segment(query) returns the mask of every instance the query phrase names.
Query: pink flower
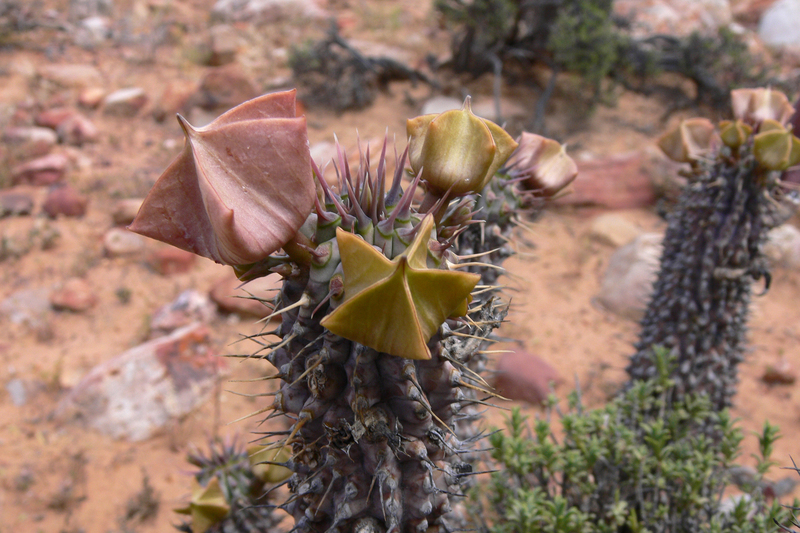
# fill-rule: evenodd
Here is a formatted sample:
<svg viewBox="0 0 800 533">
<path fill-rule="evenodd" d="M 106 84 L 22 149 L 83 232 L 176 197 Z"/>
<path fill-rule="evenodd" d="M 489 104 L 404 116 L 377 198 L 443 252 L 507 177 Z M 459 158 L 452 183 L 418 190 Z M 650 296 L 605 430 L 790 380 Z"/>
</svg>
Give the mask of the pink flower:
<svg viewBox="0 0 800 533">
<path fill-rule="evenodd" d="M 295 117 L 295 90 L 265 95 L 246 102 L 226 112 L 206 127 L 195 129 L 179 116 L 186 138 L 184 149 L 159 178 L 145 200 L 130 230 L 224 264 L 235 265 L 249 264 L 265 258 L 291 240 L 312 210 L 315 192 L 310 160 L 305 117 Z"/>
</svg>

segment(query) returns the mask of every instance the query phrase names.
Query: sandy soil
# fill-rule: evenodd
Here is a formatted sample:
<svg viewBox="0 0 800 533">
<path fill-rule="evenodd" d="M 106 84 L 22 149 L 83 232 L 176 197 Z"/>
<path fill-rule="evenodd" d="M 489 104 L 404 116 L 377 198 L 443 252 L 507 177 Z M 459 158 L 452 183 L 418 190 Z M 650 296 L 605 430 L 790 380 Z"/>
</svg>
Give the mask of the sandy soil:
<svg viewBox="0 0 800 533">
<path fill-rule="evenodd" d="M 221 382 L 212 400 L 143 443 L 128 443 L 74 426 L 56 424 L 50 416 L 58 401 L 91 367 L 145 340 L 150 314 L 189 287 L 205 291 L 228 270 L 201 259 L 188 273 L 164 277 L 152 271 L 140 257 L 109 259 L 102 254 L 102 236 L 112 225 L 110 212 L 114 199 L 143 195 L 182 143 L 179 127 L 171 120 L 157 124 L 145 110 L 132 120 L 88 113 L 101 132 L 100 141 L 71 152 L 84 166 L 69 173 L 67 180 L 91 198 L 88 213 L 83 218 L 52 221 L 61 236 L 54 248 L 0 263 L 0 300 L 19 290 L 52 287 L 75 275 L 88 280 L 100 303 L 87 313 L 51 313 L 45 324 L 32 328 L 0 321 L 0 385 L 22 378 L 32 392 L 25 406 L 15 407 L 6 391 L 0 394 L 0 532 L 168 532 L 178 520 L 171 510 L 185 502 L 189 492 L 187 453 L 192 445 L 203 447 L 211 436 L 249 440 L 254 422 L 228 423 L 262 406 L 262 401 L 225 392 L 258 393 L 257 385 Z M 588 238 L 589 223 L 600 211 L 550 209 L 525 237 L 536 245 L 508 262 L 513 310 L 500 334 L 517 339 L 553 365 L 568 382 L 557 391 L 563 396 L 572 388 L 573 377 L 580 382 L 588 405 L 600 405 L 625 379 L 624 367 L 639 326 L 600 310 L 591 304 L 612 249 Z M 185 58 L 196 36 L 206 31 L 210 1 L 178 0 L 171 2 L 116 1 L 116 11 L 141 39 L 87 50 L 74 46 L 66 33 L 41 27 L 21 37 L 15 46 L 0 47 L 0 126 L 23 104 L 60 101 L 75 106 L 76 92 L 54 88 L 38 81 L 37 68 L 54 63 L 91 63 L 104 73 L 106 91 L 128 86 L 143 87 L 153 102 L 171 79 L 198 79 L 205 69 Z M 784 438 L 776 444 L 774 459 L 784 465 L 800 453 L 800 394 L 794 386 L 767 387 L 761 379 L 765 366 L 785 357 L 793 368 L 800 368 L 796 323 L 800 317 L 800 274 L 777 268 L 770 293 L 755 300 L 750 331 L 752 350 L 741 370 L 742 381 L 734 412 L 745 432 L 759 431 L 765 419 L 780 425 Z M 601 108 L 582 118 L 569 115 L 570 100 L 555 101 L 549 131 L 574 148 L 598 154 L 619 153 L 650 146 L 664 126 L 658 121 L 663 105 L 632 94 L 621 94 L 616 109 Z M 436 25 L 426 2 L 331 2 L 345 36 L 397 45 L 410 41 L 405 50 L 419 60 L 429 50 L 444 53 L 448 38 Z M 403 138 L 406 118 L 416 114 L 429 89 L 398 83 L 366 110 L 341 114 L 308 109 L 311 143 L 331 139 L 335 130 L 344 146 L 354 147 L 357 127 L 361 140 L 381 139 L 385 131 Z M 325 23 L 290 19 L 257 28 L 244 24 L 238 26 L 248 43 L 237 59 L 265 89 L 270 81 L 289 74 L 285 58 L 274 50 L 320 35 Z M 215 347 L 224 354 L 241 333 L 255 332 L 259 325 L 222 316 L 212 323 Z M 142 489 L 146 475 L 161 504 L 155 516 L 145 521 L 124 519 Z M 154 14 L 164 8 L 175 34 L 148 57 L 146 44 Z M 450 80 L 447 85 L 473 94 L 477 100 L 490 98 L 491 80 Z M 663 229 L 664 224 L 651 209 L 619 212 L 647 231 Z M 267 362 L 231 363 L 230 379 L 257 378 L 269 370 Z M 526 110 L 533 108 L 534 89 L 506 86 L 503 97 Z M 26 231 L 35 223 L 34 217 L 0 218 L 0 235 Z M 742 460 L 748 464 L 757 447 L 755 437 L 747 436 Z M 65 12 L 67 1 L 53 1 L 45 4 Z M 487 423 L 500 425 L 503 414 L 495 411 Z M 127 304 L 116 295 L 122 287 L 131 293 Z M 34 192 L 40 203 L 43 191 Z M 179 144 L 164 146 L 172 138 Z"/>
</svg>

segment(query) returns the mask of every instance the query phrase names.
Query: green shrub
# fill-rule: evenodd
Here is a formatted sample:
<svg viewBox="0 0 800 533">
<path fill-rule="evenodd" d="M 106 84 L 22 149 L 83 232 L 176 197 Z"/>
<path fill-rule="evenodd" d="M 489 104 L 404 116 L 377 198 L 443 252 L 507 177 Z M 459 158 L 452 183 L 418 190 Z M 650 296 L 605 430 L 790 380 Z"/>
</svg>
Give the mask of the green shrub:
<svg viewBox="0 0 800 533">
<path fill-rule="evenodd" d="M 727 411 L 712 412 L 706 396 L 687 396 L 677 401 L 671 400 L 670 366 L 665 350 L 654 350 L 658 373 L 652 380 L 639 382 L 604 407 L 586 411 L 577 392 L 570 395 L 568 412 L 562 412 L 553 398 L 544 416 L 530 428 L 518 410 L 512 411 L 506 432 L 496 432 L 490 437 L 495 471 L 488 484 L 477 488 L 471 496 L 480 503 L 482 530 L 501 533 L 651 533 L 714 532 L 765 533 L 779 530 L 774 520 L 783 523 L 791 516 L 777 501 L 768 504 L 756 483 L 744 495 L 726 500 L 725 491 L 730 482 L 727 472 L 740 452 L 742 435 Z M 770 467 L 769 456 L 778 431 L 767 423 L 759 440 L 761 454 L 757 470 L 760 476 Z M 552 430 L 552 413 L 560 415 L 561 436 Z"/>
</svg>

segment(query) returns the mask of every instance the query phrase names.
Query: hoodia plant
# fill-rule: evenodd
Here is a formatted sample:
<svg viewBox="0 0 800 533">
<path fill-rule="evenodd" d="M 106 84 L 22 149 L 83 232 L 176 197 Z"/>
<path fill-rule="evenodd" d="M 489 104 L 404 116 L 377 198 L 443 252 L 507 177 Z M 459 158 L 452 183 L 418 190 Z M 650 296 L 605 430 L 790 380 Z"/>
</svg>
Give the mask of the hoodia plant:
<svg viewBox="0 0 800 533">
<path fill-rule="evenodd" d="M 304 117 L 296 118 L 294 91 L 264 95 L 230 110 L 204 128 L 195 128 L 179 118 L 187 139 L 183 151 L 156 182 L 130 229 L 231 266 L 242 281 L 276 273 L 283 278 L 282 288 L 272 304 L 281 326 L 251 337 L 262 346 L 253 356 L 270 361 L 280 385 L 271 402 L 255 414 L 287 417 L 291 427 L 265 436 L 274 456 L 263 463 L 279 463 L 293 472 L 287 481 L 292 496 L 280 506 L 295 518 L 295 532 L 435 532 L 453 529 L 452 502 L 473 469 L 462 457 L 481 435 L 462 432 L 463 423 L 476 415 L 462 406 L 483 403 L 493 395 L 470 362 L 485 349 L 485 339 L 502 320 L 505 310 L 478 273 L 468 272 L 486 251 L 481 238 L 471 238 L 470 262 L 459 262 L 459 235 L 480 225 L 481 234 L 508 235 L 512 217 L 492 218 L 502 200 L 504 212 L 524 209 L 526 194 L 481 195 L 501 168 L 505 192 L 533 175 L 547 175 L 552 182 L 568 183 L 574 175 L 541 162 L 554 154 L 544 150 L 525 152 L 503 168 L 519 144 L 497 125 L 474 116 L 467 101 L 463 109 L 408 120 L 409 145 L 396 160 L 393 181 L 386 183 L 386 142 L 373 168 L 368 148 L 353 169 L 341 150 L 334 161 L 339 185 L 330 187 L 309 155 Z"/>
</svg>

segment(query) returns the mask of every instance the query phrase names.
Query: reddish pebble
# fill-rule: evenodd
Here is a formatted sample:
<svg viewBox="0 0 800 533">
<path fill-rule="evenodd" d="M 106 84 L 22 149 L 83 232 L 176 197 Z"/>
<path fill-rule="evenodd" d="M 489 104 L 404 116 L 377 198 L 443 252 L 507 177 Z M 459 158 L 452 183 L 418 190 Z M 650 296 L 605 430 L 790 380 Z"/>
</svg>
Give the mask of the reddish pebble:
<svg viewBox="0 0 800 533">
<path fill-rule="evenodd" d="M 57 129 L 59 125 L 77 113 L 75 109 L 64 107 L 54 108 L 48 109 L 38 114 L 35 119 L 35 123 L 39 126 L 47 127 L 53 129 Z"/>
<path fill-rule="evenodd" d="M 527 402 L 534 405 L 543 404 L 550 393 L 551 383 L 559 385 L 563 380 L 556 370 L 548 363 L 536 355 L 523 350 L 515 350 L 503 354 L 498 363 L 494 385 L 497 393 L 509 399 Z"/>
<path fill-rule="evenodd" d="M 790 385 L 795 383 L 796 379 L 796 374 L 794 370 L 786 359 L 780 359 L 776 365 L 768 365 L 761 379 L 766 383 L 772 385 Z"/>
<path fill-rule="evenodd" d="M 52 307 L 58 310 L 63 310 L 75 312 L 81 312 L 89 310 L 98 303 L 98 299 L 87 282 L 80 278 L 71 278 L 65 282 L 61 288 L 54 291 L 50 296 L 50 302 Z"/>
<path fill-rule="evenodd" d="M 50 189 L 43 205 L 44 212 L 54 219 L 59 215 L 69 217 L 82 217 L 86 212 L 88 202 L 88 198 L 75 190 L 72 186 L 67 184 L 54 187 Z"/>
<path fill-rule="evenodd" d="M 162 275 L 168 276 L 168 275 L 184 273 L 189 271 L 193 266 L 196 256 L 189 252 L 177 248 L 169 247 L 165 247 L 157 250 L 150 255 L 149 262 L 155 271 Z"/>
<path fill-rule="evenodd" d="M 58 182 L 63 178 L 69 161 L 66 155 L 62 154 L 50 154 L 25 163 L 24 163 L 13 168 L 11 172 L 12 178 L 12 184 L 51 185 Z"/>
</svg>

